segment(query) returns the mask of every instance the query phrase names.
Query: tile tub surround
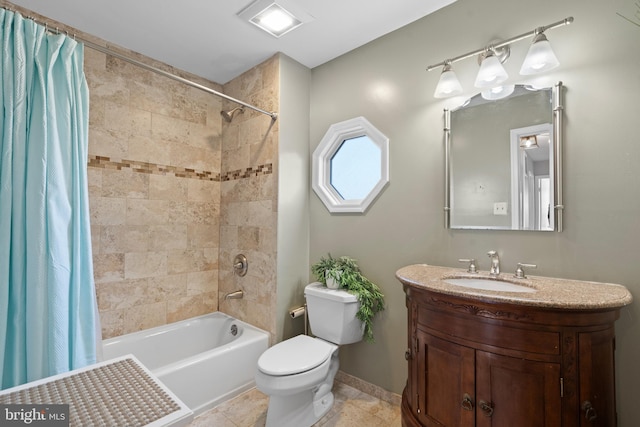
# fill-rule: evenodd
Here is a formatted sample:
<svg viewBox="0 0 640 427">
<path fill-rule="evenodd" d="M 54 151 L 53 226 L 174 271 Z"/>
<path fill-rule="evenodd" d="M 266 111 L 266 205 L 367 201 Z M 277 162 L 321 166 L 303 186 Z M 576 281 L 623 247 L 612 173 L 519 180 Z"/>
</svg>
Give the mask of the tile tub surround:
<svg viewBox="0 0 640 427">
<path fill-rule="evenodd" d="M 272 343 L 276 333 L 277 273 L 278 165 L 279 120 L 273 121 L 269 117 L 245 108 L 244 113 L 235 115 L 231 123 L 222 122 L 220 203 L 219 310 L 269 332 Z M 223 92 L 237 99 L 249 100 L 253 104 L 270 111 L 279 111 L 279 57 L 275 56 L 239 76 L 223 86 Z M 246 276 L 240 277 L 233 273 L 232 262 L 236 254 L 243 254 L 248 258 L 249 267 Z M 242 299 L 224 300 L 224 295 L 242 289 L 245 295 Z M 226 110 L 237 106 L 225 100 L 221 109 Z"/>
<path fill-rule="evenodd" d="M 85 72 L 90 89 L 90 117 L 88 171 L 95 279 L 103 336 L 108 338 L 220 310 L 274 333 L 275 279 L 277 199 L 276 172 L 278 125 L 263 115 L 247 110 L 231 123 L 223 122 L 219 112 L 230 106 L 217 97 L 90 49 L 85 49 Z M 139 60 L 186 77 L 199 83 L 273 109 L 277 108 L 278 57 L 274 57 L 221 87 L 132 52 L 124 52 Z M 251 261 L 250 273 L 243 282 L 229 274 L 233 255 L 244 252 Z M 245 290 L 245 300 L 223 301 L 224 294 L 239 289 Z"/>
<path fill-rule="evenodd" d="M 508 273 L 501 273 L 498 279 L 517 284 L 534 288 L 536 292 L 525 293 L 498 291 L 481 290 L 448 284 L 442 279 L 449 278 L 478 278 L 496 280 L 486 272 L 469 273 L 461 269 L 417 264 L 401 268 L 396 272 L 396 276 L 403 284 L 422 288 L 449 295 L 460 296 L 481 301 L 492 301 L 547 308 L 593 310 L 604 308 L 622 307 L 631 303 L 633 298 L 631 294 L 626 287 L 615 284 L 531 276 L 524 279 L 517 279 Z"/>
<path fill-rule="evenodd" d="M 220 184 L 226 177 L 221 174 L 221 101 L 214 96 L 87 48 L 84 67 L 90 94 L 90 109 L 88 173 L 94 272 L 103 337 L 108 338 L 193 317 L 218 310 L 218 279 Z M 164 70 L 167 66 L 129 52 L 132 56 Z M 185 76 L 217 89 L 221 87 L 193 76 Z"/>
</svg>

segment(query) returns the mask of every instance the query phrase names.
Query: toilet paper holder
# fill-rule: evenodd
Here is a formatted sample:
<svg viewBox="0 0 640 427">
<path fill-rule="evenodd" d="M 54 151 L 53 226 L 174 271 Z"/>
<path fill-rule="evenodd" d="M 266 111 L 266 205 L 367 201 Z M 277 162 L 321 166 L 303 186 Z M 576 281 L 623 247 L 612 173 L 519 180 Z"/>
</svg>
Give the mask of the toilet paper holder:
<svg viewBox="0 0 640 427">
<path fill-rule="evenodd" d="M 306 303 L 305 305 L 290 310 L 289 313 L 290 317 L 293 319 L 304 316 L 304 334 L 308 336 L 308 325 L 307 314 Z"/>
</svg>

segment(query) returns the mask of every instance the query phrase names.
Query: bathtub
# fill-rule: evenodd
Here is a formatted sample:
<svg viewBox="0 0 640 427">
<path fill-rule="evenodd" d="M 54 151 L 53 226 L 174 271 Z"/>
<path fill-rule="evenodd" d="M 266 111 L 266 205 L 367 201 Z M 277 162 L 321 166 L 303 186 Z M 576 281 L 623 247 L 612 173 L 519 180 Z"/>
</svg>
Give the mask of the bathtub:
<svg viewBox="0 0 640 427">
<path fill-rule="evenodd" d="M 205 315 L 109 339 L 103 340 L 103 356 L 105 360 L 132 354 L 145 366 L 197 415 L 255 386 L 254 375 L 258 358 L 268 348 L 268 333 L 220 312 Z"/>
</svg>

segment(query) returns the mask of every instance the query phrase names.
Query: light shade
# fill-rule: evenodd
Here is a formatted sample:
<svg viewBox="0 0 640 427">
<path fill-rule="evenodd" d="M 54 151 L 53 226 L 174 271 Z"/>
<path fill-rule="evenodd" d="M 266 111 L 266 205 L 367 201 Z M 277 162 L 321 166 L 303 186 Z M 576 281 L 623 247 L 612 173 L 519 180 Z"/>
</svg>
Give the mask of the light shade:
<svg viewBox="0 0 640 427">
<path fill-rule="evenodd" d="M 540 33 L 535 36 L 526 56 L 520 71 L 520 75 L 529 75 L 550 70 L 559 66 L 559 62 L 551 47 L 551 46 L 546 37 L 543 33 Z"/>
<path fill-rule="evenodd" d="M 497 57 L 490 51 L 488 51 L 485 58 L 483 59 L 475 81 L 475 86 L 479 88 L 484 88 L 496 86 L 508 79 L 508 74 Z"/>
<path fill-rule="evenodd" d="M 515 89 L 515 85 L 502 85 L 498 86 L 483 90 L 481 93 L 482 98 L 489 100 L 496 100 L 504 98 L 512 94 Z"/>
<path fill-rule="evenodd" d="M 434 95 L 435 98 L 443 98 L 458 95 L 462 93 L 462 87 L 457 77 L 450 64 L 445 64 L 441 73 L 440 78 L 435 90 Z"/>
</svg>

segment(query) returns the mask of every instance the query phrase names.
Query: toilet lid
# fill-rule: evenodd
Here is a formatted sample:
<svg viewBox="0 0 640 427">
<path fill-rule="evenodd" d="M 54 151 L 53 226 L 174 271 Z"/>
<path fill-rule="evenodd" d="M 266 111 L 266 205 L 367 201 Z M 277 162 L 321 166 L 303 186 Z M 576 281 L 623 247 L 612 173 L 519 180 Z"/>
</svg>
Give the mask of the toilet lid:
<svg viewBox="0 0 640 427">
<path fill-rule="evenodd" d="M 304 335 L 299 335 L 275 345 L 264 352 L 260 357 L 258 361 L 258 368 L 264 373 L 270 375 L 279 376 L 290 375 L 305 372 L 318 366 L 328 359 L 331 355 L 335 346 L 321 340 Z"/>
</svg>

